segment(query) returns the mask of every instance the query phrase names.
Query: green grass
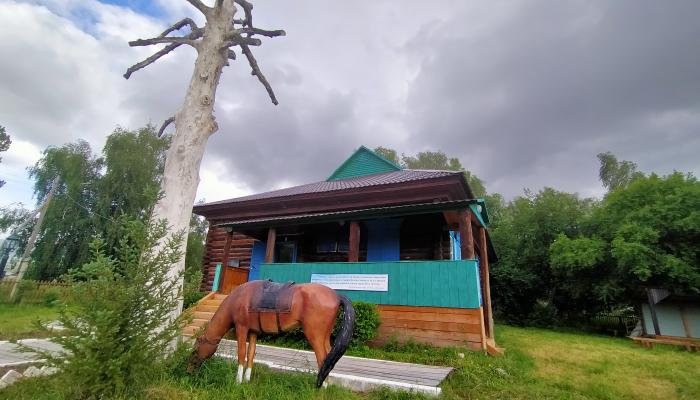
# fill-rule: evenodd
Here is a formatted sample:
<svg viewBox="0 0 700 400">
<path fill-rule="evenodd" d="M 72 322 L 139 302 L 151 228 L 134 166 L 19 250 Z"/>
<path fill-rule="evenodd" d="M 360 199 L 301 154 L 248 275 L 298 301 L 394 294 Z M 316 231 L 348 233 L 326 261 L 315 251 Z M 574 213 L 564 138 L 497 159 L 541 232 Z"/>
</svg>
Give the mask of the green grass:
<svg viewBox="0 0 700 400">
<path fill-rule="evenodd" d="M 443 384 L 442 399 L 700 399 L 700 355 L 669 347 L 658 347 L 652 350 L 639 347 L 627 339 L 618 339 L 579 333 L 566 333 L 547 330 L 497 326 L 497 342 L 508 350 L 504 357 L 492 357 L 458 348 L 439 349 L 413 344 L 403 346 L 391 345 L 382 349 L 360 348 L 351 350 L 348 354 L 402 361 L 452 366 L 456 369 Z M 341 399 L 359 399 L 380 400 L 425 398 L 420 395 L 382 390 L 360 395 L 336 386 L 321 390 L 314 390 L 314 377 L 310 375 L 280 373 L 272 371 L 263 366 L 255 366 L 251 384 L 235 385 L 235 367 L 231 361 L 216 359 L 208 360 L 196 375 L 190 376 L 183 372 L 183 361 L 181 357 L 161 379 L 149 387 L 142 397 L 150 399 Z M 25 399 L 57 399 L 70 398 L 59 377 L 24 382 L 0 392 L 0 398 Z"/>
<path fill-rule="evenodd" d="M 57 306 L 50 307 L 45 305 L 33 304 L 14 304 L 0 303 L 0 340 L 14 340 L 22 338 L 41 337 L 45 337 L 47 334 L 34 325 L 37 320 L 44 322 L 49 322 L 57 319 L 59 307 Z"/>
</svg>

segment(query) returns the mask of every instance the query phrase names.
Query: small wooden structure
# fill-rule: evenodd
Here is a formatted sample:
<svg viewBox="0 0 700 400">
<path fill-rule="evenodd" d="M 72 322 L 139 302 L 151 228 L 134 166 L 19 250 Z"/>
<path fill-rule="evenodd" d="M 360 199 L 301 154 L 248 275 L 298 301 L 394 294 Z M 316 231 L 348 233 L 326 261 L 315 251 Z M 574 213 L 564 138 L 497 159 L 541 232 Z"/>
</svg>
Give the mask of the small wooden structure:
<svg viewBox="0 0 700 400">
<path fill-rule="evenodd" d="M 207 218 L 210 223 L 204 266 L 202 289 L 226 294 L 247 280 L 270 279 L 274 281 L 319 282 L 334 288 L 354 301 L 377 303 L 382 320 L 378 341 L 412 339 L 437 345 L 465 345 L 476 350 L 499 351 L 494 342 L 489 279 L 489 264 L 497 259 L 487 229 L 489 220 L 484 201 L 475 198 L 462 172 L 404 169 L 361 146 L 324 181 L 238 198 L 195 206 L 194 212 Z"/>
<path fill-rule="evenodd" d="M 633 337 L 637 342 L 647 347 L 652 347 L 656 344 L 668 344 L 682 346 L 692 351 L 700 350 L 700 295 L 686 294 L 674 292 L 664 289 L 650 288 L 646 290 L 647 297 L 641 306 L 641 318 L 644 335 L 640 337 Z"/>
</svg>

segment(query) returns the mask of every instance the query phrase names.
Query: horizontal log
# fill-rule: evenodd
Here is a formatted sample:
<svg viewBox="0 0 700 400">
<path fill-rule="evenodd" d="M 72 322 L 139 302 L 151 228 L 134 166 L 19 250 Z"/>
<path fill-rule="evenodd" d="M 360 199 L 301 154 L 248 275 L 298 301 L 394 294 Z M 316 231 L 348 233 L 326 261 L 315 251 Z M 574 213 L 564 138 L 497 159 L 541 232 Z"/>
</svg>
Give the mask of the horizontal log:
<svg viewBox="0 0 700 400">
<path fill-rule="evenodd" d="M 465 333 L 447 332 L 413 329 L 409 329 L 379 326 L 379 334 L 383 336 L 396 336 L 397 338 L 406 337 L 411 337 L 415 339 L 423 339 L 427 341 L 434 340 L 450 341 L 455 343 L 470 342 L 476 342 L 481 343 L 481 334 Z"/>
<path fill-rule="evenodd" d="M 427 321 L 406 319 L 396 319 L 382 318 L 382 326 L 395 328 L 427 330 L 444 332 L 448 333 L 453 332 L 460 333 L 471 333 L 480 334 L 481 330 L 481 324 L 474 324 L 450 322 Z"/>
<path fill-rule="evenodd" d="M 418 321 L 447 322 L 452 322 L 468 324 L 479 324 L 480 320 L 479 316 L 467 315 L 451 314 L 425 313 L 421 313 L 415 312 L 411 314 L 399 311 L 384 311 L 379 313 L 382 320 L 387 319 L 391 319 L 395 320 L 402 319 L 408 319 Z"/>
</svg>

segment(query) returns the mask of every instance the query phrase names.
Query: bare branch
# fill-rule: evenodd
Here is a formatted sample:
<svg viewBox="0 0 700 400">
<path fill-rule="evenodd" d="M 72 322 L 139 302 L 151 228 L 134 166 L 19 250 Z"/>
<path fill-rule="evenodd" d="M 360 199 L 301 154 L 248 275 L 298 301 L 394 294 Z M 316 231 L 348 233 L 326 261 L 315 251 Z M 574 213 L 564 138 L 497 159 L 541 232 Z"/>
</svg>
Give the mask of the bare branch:
<svg viewBox="0 0 700 400">
<path fill-rule="evenodd" d="M 247 36 L 245 37 L 240 35 L 238 32 L 235 31 L 226 36 L 227 43 L 226 41 L 225 47 L 236 46 L 238 45 L 243 46 L 243 45 L 250 46 L 259 46 L 263 43 L 260 39 L 254 38 Z"/>
<path fill-rule="evenodd" d="M 125 79 L 129 79 L 132 74 L 137 71 L 153 63 L 163 56 L 171 52 L 176 48 L 180 46 L 180 44 L 175 43 L 169 45 L 142 61 L 128 68 L 125 74 L 123 75 Z"/>
<path fill-rule="evenodd" d="M 158 137 L 161 137 L 168 126 L 175 121 L 175 116 L 171 116 L 163 122 L 163 123 L 157 134 Z"/>
<path fill-rule="evenodd" d="M 192 32 L 199 30 L 198 26 L 196 24 L 191 18 L 185 18 L 180 21 L 174 24 L 158 36 L 162 38 L 165 37 L 170 33 L 174 31 L 180 30 L 180 29 L 188 24 Z"/>
<path fill-rule="evenodd" d="M 253 4 L 245 0 L 234 0 L 235 3 L 240 5 L 243 8 L 245 16 L 244 25 L 250 26 L 251 28 L 253 23 L 252 18 L 252 14 Z"/>
<path fill-rule="evenodd" d="M 207 16 L 211 8 L 202 3 L 200 0 L 187 0 L 190 4 L 196 8 L 206 16 Z"/>
<path fill-rule="evenodd" d="M 169 53 L 174 50 L 182 44 L 180 43 L 171 43 L 159 51 L 142 61 L 128 68 L 124 75 L 125 79 L 129 79 L 132 74 L 137 71 L 153 63 L 163 56 Z M 203 29 L 197 28 L 188 35 L 185 38 L 190 40 L 194 42 L 195 39 L 197 39 L 203 35 Z"/>
<path fill-rule="evenodd" d="M 283 30 L 267 30 L 251 27 L 244 27 L 237 30 L 241 34 L 246 34 L 251 35 L 256 34 L 264 36 L 271 38 L 282 36 L 286 36 L 286 32 Z"/>
<path fill-rule="evenodd" d="M 243 53 L 247 58 L 252 70 L 250 74 L 257 76 L 258 79 L 265 88 L 271 100 L 274 105 L 278 105 L 278 102 L 271 86 L 264 75 L 262 73 L 258 65 L 256 60 L 248 46 L 244 44 L 240 45 Z"/>
<path fill-rule="evenodd" d="M 185 44 L 195 47 L 195 41 L 187 37 L 171 37 L 161 37 L 145 39 L 138 39 L 134 41 L 128 42 L 129 46 L 133 47 L 140 46 L 145 46 L 165 43 L 180 44 L 178 45 Z"/>
</svg>

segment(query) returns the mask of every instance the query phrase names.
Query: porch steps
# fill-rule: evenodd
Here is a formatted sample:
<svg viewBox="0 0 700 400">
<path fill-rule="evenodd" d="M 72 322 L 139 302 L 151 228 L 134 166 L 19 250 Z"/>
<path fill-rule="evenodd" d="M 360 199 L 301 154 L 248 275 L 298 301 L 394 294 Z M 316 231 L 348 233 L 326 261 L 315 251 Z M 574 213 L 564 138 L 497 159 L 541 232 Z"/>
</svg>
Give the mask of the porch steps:
<svg viewBox="0 0 700 400">
<path fill-rule="evenodd" d="M 183 329 L 182 334 L 188 337 L 196 336 L 199 332 L 203 330 L 206 325 L 211 319 L 216 311 L 227 295 L 214 292 L 213 291 L 197 302 L 195 306 L 187 310 L 192 319 Z"/>
</svg>

